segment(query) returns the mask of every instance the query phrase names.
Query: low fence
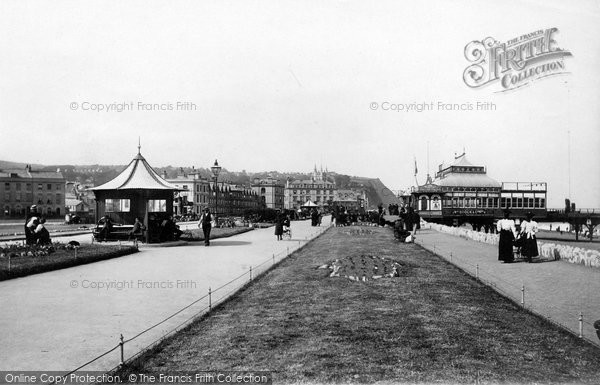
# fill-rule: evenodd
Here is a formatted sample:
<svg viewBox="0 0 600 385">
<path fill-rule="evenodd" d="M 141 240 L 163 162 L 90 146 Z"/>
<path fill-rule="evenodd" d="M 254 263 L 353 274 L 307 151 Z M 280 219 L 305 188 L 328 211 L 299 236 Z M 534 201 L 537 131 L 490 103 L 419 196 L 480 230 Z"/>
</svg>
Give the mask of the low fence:
<svg viewBox="0 0 600 385">
<path fill-rule="evenodd" d="M 217 306 L 228 300 L 231 296 L 274 267 L 289 256 L 305 247 L 310 241 L 323 234 L 329 227 L 323 227 L 316 227 L 314 232 L 302 240 L 293 239 L 289 244 L 297 247 L 288 247 L 284 250 L 273 254 L 257 265 L 251 266 L 243 273 L 235 277 L 228 282 L 216 288 L 209 287 L 207 294 L 197 299 L 153 325 L 128 338 L 121 334 L 118 343 L 113 347 L 63 375 L 63 379 L 114 353 L 113 362 L 118 362 L 107 372 L 113 372 L 128 362 L 137 358 L 149 349 L 153 347 L 202 316 L 206 316 Z M 192 314 L 188 314 L 185 318 L 153 341 L 140 348 L 130 356 L 126 358 L 127 346 L 142 336 L 164 324 L 189 309 L 193 309 Z"/>
<path fill-rule="evenodd" d="M 547 260 L 559 260 L 591 267 L 600 268 L 600 251 L 592 250 L 564 245 L 545 242 L 538 240 L 540 258 Z M 480 232 L 468 229 L 429 223 L 429 227 L 438 231 L 492 245 L 497 245 L 499 238 L 498 234 Z"/>
<path fill-rule="evenodd" d="M 542 317 L 548 321 L 600 347 L 600 335 L 596 330 L 600 325 L 599 320 L 595 323 L 592 315 L 583 310 L 586 306 L 576 303 L 569 303 L 569 310 L 563 306 L 558 306 L 543 296 L 549 294 L 536 291 L 528 287 L 526 283 L 516 284 L 507 280 L 491 271 L 482 268 L 479 264 L 475 264 L 455 253 L 440 248 L 433 244 L 425 244 L 417 237 L 416 243 L 436 254 L 502 295 L 530 311 Z M 463 236 L 468 239 L 477 240 L 485 238 L 479 233 L 464 229 L 459 229 L 454 235 Z M 437 225 L 431 224 L 431 228 L 437 230 Z M 492 238 L 490 242 L 498 242 Z M 574 311 L 578 306 L 580 310 Z M 498 234 L 487 234 L 491 236 Z M 557 249 L 548 249 L 553 251 Z"/>
</svg>

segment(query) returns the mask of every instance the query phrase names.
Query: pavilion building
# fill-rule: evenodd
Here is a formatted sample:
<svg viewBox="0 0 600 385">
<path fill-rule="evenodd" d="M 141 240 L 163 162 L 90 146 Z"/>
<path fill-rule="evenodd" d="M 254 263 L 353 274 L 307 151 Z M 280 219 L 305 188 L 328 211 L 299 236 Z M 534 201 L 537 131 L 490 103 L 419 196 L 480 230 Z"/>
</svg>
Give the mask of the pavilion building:
<svg viewBox="0 0 600 385">
<path fill-rule="evenodd" d="M 513 217 L 524 217 L 526 212 L 531 211 L 538 217 L 546 215 L 546 182 L 529 182 L 501 183 L 488 176 L 486 167 L 472 164 L 463 153 L 455 158 L 451 164 L 441 164 L 433 180 L 428 176 L 426 184 L 414 188 L 411 192 L 412 204 L 421 217 L 429 221 L 448 224 L 457 225 L 467 222 L 475 226 L 491 226 L 495 219 L 501 218 L 504 210 L 509 208 Z"/>
</svg>

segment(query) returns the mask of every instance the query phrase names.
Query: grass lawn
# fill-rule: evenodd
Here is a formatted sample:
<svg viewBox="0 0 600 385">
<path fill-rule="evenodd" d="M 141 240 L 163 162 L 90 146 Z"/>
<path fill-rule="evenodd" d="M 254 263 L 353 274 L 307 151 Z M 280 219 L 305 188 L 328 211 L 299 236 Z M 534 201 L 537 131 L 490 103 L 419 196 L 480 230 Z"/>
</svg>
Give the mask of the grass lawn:
<svg viewBox="0 0 600 385">
<path fill-rule="evenodd" d="M 138 251 L 136 247 L 132 246 L 107 245 L 91 244 L 83 244 L 77 251 L 73 250 L 61 249 L 55 244 L 56 251 L 47 255 L 39 256 L 16 256 L 11 252 L 7 251 L 4 256 L 0 260 L 0 281 L 65 268 L 94 262 L 114 258 L 133 253 Z M 8 254 L 13 254 L 10 260 L 10 269 Z"/>
<path fill-rule="evenodd" d="M 374 228 L 372 233 L 352 233 L 346 228 L 332 228 L 325 234 L 254 282 L 227 302 L 216 308 L 210 316 L 199 320 L 130 363 L 121 373 L 167 373 L 177 371 L 227 370 L 246 371 L 272 371 L 274 383 L 371 383 L 375 382 L 408 383 L 598 383 L 600 378 L 600 350 L 520 308 L 443 260 L 413 244 L 397 244 L 390 229 Z M 358 282 L 342 277 L 329 278 L 330 269 L 317 268 L 346 256 L 376 255 L 399 263 L 398 276 Z"/>
</svg>

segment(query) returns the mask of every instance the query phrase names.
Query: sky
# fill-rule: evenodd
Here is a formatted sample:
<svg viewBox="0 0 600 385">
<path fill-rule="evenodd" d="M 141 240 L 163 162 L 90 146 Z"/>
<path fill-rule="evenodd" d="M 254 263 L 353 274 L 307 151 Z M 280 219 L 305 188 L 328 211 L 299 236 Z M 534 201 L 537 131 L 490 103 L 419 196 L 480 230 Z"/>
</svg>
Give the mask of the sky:
<svg viewBox="0 0 600 385">
<path fill-rule="evenodd" d="M 418 167 L 417 182 L 423 184 L 428 171 L 433 174 L 441 162 L 449 162 L 464 149 L 470 162 L 487 166 L 488 175 L 499 181 L 548 182 L 548 206 L 561 207 L 568 196 L 580 207 L 600 207 L 600 81 L 596 70 L 600 67 L 600 1 L 377 1 L 60 1 L 1 1 L 0 8 L 0 160 L 47 164 L 127 164 L 136 153 L 140 137 L 143 156 L 155 167 L 170 165 L 208 167 L 217 159 L 227 170 L 256 172 L 273 170 L 308 172 L 316 165 L 344 174 L 379 178 L 392 190 L 414 186 L 414 161 Z M 467 87 L 462 74 L 471 63 L 465 58 L 465 45 L 491 37 L 502 43 L 548 27 L 559 29 L 553 36 L 556 46 L 573 53 L 564 59 L 565 73 L 533 81 L 527 86 L 504 92 L 498 83 L 478 88 Z M 392 106 L 433 102 L 431 111 L 391 111 Z M 439 104 L 473 105 L 472 110 L 440 110 Z M 477 103 L 494 103 L 494 110 L 476 110 Z"/>
</svg>

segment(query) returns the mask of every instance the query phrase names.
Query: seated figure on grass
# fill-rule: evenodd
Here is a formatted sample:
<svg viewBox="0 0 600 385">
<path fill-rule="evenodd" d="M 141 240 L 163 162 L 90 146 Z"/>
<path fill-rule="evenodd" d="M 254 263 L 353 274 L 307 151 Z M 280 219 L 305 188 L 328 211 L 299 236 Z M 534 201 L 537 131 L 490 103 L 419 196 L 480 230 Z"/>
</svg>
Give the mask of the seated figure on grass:
<svg viewBox="0 0 600 385">
<path fill-rule="evenodd" d="M 38 225 L 37 226 L 34 231 L 36 240 L 38 245 L 49 245 L 51 244 L 51 240 L 49 232 L 45 227 L 46 218 L 41 218 Z"/>
</svg>

